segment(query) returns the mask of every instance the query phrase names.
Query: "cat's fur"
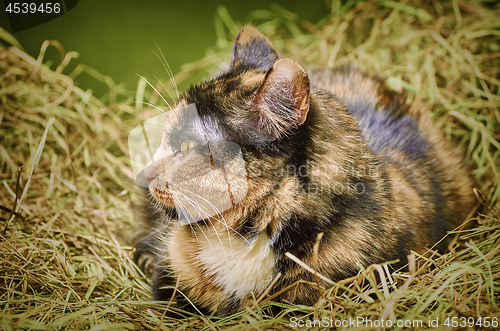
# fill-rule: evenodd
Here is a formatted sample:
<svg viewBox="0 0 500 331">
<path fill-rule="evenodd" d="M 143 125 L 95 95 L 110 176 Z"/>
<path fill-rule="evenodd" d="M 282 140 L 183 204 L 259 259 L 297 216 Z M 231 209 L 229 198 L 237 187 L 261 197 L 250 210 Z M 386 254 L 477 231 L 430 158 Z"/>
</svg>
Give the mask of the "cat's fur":
<svg viewBox="0 0 500 331">
<path fill-rule="evenodd" d="M 326 69 L 306 71 L 292 59 L 278 57 L 271 43 L 253 27 L 248 26 L 242 29 L 235 42 L 231 66 L 228 72 L 188 90 L 180 99 L 178 106 L 195 103 L 205 128 L 218 137 L 241 145 L 247 173 L 248 194 L 241 201 L 211 220 L 188 224 L 178 222 L 170 188 L 151 188 L 154 197 L 164 205 L 150 223 L 150 234 L 138 241 L 136 259 L 152 253 L 157 257 L 152 272 L 152 291 L 154 300 L 171 301 L 174 286 L 200 309 L 218 314 L 228 314 L 242 309 L 263 293 L 277 274 L 281 275 L 271 290 L 270 295 L 301 279 L 314 282 L 315 276 L 285 256 L 288 251 L 311 266 L 314 244 L 318 233 L 324 232 L 318 251 L 317 271 L 335 281 L 354 275 L 359 271 L 358 266 L 399 259 L 405 265 L 410 249 L 421 253 L 463 222 L 473 205 L 472 180 L 461 158 L 431 120 L 428 108 L 418 103 L 406 104 L 404 95 L 388 90 L 381 80 L 352 69 L 333 71 Z M 278 296 L 275 300 L 313 305 L 319 296 L 315 287 L 300 285 Z M 210 180 L 181 159 L 169 165 L 202 186 L 210 184 Z M 150 182 L 162 181 L 162 164 L 149 165 L 145 172 Z M 176 295 L 172 300 L 182 307 L 182 295 Z M 438 248 L 446 248 L 445 241 Z"/>
</svg>

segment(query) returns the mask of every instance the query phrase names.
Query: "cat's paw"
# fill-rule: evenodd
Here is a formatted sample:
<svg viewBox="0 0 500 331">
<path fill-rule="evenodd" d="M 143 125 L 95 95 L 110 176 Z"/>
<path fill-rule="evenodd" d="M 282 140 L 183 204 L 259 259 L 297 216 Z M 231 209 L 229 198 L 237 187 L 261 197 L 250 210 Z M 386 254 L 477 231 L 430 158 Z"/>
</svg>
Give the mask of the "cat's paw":
<svg viewBox="0 0 500 331">
<path fill-rule="evenodd" d="M 152 253 L 142 253 L 144 254 L 140 254 L 135 262 L 143 273 L 144 273 L 147 278 L 151 279 L 156 262 L 156 258 L 154 254 Z"/>
<path fill-rule="evenodd" d="M 140 269 L 145 275 L 147 277 L 151 279 L 153 274 L 153 271 L 155 267 L 157 258 L 156 254 L 154 253 L 154 249 L 156 241 L 155 237 L 151 234 L 138 240 L 135 246 L 136 249 L 134 253 L 134 261 Z"/>
</svg>

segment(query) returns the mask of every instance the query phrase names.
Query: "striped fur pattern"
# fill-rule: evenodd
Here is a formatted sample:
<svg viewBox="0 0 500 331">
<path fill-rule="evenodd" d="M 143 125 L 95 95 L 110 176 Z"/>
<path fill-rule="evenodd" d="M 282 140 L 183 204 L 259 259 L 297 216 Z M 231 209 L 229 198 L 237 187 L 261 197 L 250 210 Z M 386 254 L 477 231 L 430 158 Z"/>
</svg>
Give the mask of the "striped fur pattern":
<svg viewBox="0 0 500 331">
<path fill-rule="evenodd" d="M 323 69 L 305 70 L 295 61 L 287 57 L 279 58 L 269 40 L 253 27 L 248 26 L 242 29 L 235 42 L 232 62 L 228 72 L 190 89 L 180 98 L 179 105 L 195 104 L 205 127 L 215 136 L 237 143 L 241 148 L 245 162 L 248 190 L 243 200 L 209 219 L 186 225 L 177 221 L 177 212 L 168 187 L 150 188 L 157 203 L 157 214 L 148 218 L 150 230 L 137 244 L 136 258 L 153 255 L 152 274 L 152 290 L 154 300 L 175 301 L 178 307 L 190 309 L 179 290 L 202 311 L 225 315 L 241 310 L 262 294 L 277 275 L 281 275 L 271 290 L 270 295 L 300 279 L 315 282 L 314 276 L 284 255 L 287 251 L 312 266 L 313 247 L 318 233 L 324 233 L 318 252 L 318 271 L 336 282 L 359 272 L 358 263 L 364 266 L 398 259 L 403 266 L 411 249 L 421 253 L 463 222 L 474 203 L 471 177 L 460 156 L 431 120 L 428 107 L 417 103 L 406 104 L 404 95 L 388 90 L 381 80 L 350 68 L 334 71 Z M 306 285 L 299 286 L 280 295 L 276 300 L 312 305 L 319 298 L 316 288 Z M 210 178 L 183 163 L 182 159 L 175 166 L 201 186 L 210 187 Z M 161 166 L 146 169 L 148 181 L 162 180 Z M 196 152 L 192 153 L 192 162 L 196 162 Z M 438 248 L 446 249 L 446 240 Z"/>
</svg>

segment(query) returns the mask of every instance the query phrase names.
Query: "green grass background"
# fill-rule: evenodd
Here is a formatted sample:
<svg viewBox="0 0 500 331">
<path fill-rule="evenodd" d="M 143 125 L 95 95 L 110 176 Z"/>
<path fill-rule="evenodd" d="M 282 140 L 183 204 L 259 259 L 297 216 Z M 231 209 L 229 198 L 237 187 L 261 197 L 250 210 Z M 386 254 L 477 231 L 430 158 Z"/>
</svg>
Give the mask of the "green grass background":
<svg viewBox="0 0 500 331">
<path fill-rule="evenodd" d="M 269 2 L 262 0 L 247 1 L 191 0 L 184 1 L 134 0 L 85 0 L 79 2 L 76 7 L 56 19 L 39 26 L 15 33 L 16 38 L 31 56 L 36 57 L 44 40 L 52 39 L 59 41 L 66 50 L 79 52 L 79 57 L 71 62 L 68 69 L 72 69 L 79 63 L 83 63 L 103 74 L 109 76 L 117 83 L 130 90 L 136 90 L 139 74 L 152 79 L 165 77 L 165 71 L 153 52 L 158 52 L 157 43 L 174 72 L 180 71 L 182 65 L 202 58 L 205 54 L 205 50 L 216 42 L 217 36 L 214 26 L 214 20 L 218 15 L 219 6 L 224 6 L 235 21 L 246 22 L 250 20 L 249 13 L 258 10 L 267 10 L 278 5 L 299 14 L 301 18 L 315 23 L 327 14 L 327 5 L 323 0 L 301 1 L 290 1 L 280 0 Z M 99 96 L 106 92 L 108 86 L 99 83 L 84 74 L 76 79 L 76 84 L 84 89 L 91 89 Z M 10 25 L 2 5 L 3 0 L 0 3 L 0 26 L 11 33 Z M 49 50 L 46 59 L 54 63 L 60 62 L 58 50 Z M 196 82 L 201 77 L 195 76 L 179 88 L 184 88 L 190 83 Z"/>
</svg>

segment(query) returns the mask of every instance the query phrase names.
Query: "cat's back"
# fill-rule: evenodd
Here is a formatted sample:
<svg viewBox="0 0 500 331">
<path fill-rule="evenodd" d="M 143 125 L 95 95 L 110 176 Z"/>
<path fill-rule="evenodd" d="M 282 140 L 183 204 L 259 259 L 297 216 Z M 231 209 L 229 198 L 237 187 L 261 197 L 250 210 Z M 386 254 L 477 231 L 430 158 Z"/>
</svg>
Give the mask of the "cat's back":
<svg viewBox="0 0 500 331">
<path fill-rule="evenodd" d="M 446 229 L 457 227 L 464 220 L 475 200 L 472 191 L 473 181 L 460 153 L 453 144 L 446 139 L 431 117 L 431 107 L 420 102 L 406 103 L 406 95 L 390 90 L 382 80 L 352 68 L 346 67 L 339 70 L 319 69 L 309 70 L 311 84 L 329 92 L 339 100 L 356 120 L 362 135 L 370 148 L 378 157 L 391 183 L 392 196 L 401 203 L 395 204 L 414 211 L 421 217 L 412 221 L 420 224 L 421 229 L 430 229 L 430 234 L 434 231 L 436 241 L 446 233 Z"/>
<path fill-rule="evenodd" d="M 363 135 L 370 147 L 376 154 L 390 157 L 392 152 L 398 151 L 414 160 L 427 157 L 427 153 L 432 143 L 426 136 L 436 129 L 432 122 L 430 127 L 421 125 L 421 121 L 431 122 L 428 114 L 429 110 L 406 103 L 405 96 L 388 89 L 381 79 L 368 75 L 359 70 L 347 67 L 338 70 L 320 69 L 309 70 L 312 84 L 317 86 L 331 93 L 345 106 L 350 114 L 354 116 Z"/>
</svg>

